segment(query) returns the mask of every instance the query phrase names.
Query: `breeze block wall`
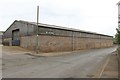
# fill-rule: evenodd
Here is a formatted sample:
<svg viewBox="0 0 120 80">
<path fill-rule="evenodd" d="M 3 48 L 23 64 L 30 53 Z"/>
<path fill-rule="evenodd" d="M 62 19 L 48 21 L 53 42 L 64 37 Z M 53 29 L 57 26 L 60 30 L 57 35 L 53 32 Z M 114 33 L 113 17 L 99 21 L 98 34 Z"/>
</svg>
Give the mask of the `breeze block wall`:
<svg viewBox="0 0 120 80">
<path fill-rule="evenodd" d="M 21 40 L 20 45 L 21 47 L 26 48 L 30 50 L 31 50 L 35 51 L 36 49 L 37 42 L 37 38 L 36 35 L 31 35 L 33 36 L 27 36 L 21 37 L 21 38 L 20 42 Z"/>
<path fill-rule="evenodd" d="M 12 38 L 7 38 L 3 39 L 3 45 L 10 46 L 12 46 Z"/>
<path fill-rule="evenodd" d="M 40 52 L 57 52 L 68 51 L 72 51 L 72 38 L 71 37 L 57 36 L 43 35 L 39 35 L 39 45 L 40 47 L 39 48 Z"/>
</svg>

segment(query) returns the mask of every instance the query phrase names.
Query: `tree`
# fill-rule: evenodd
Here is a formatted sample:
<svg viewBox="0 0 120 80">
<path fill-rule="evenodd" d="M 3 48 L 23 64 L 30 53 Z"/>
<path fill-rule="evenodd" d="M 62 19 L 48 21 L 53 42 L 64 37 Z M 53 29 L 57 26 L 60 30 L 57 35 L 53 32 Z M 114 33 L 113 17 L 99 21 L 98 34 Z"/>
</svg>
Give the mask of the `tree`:
<svg viewBox="0 0 120 80">
<path fill-rule="evenodd" d="M 120 44 L 120 28 L 117 28 L 116 30 L 117 32 L 115 36 L 115 43 Z"/>
</svg>

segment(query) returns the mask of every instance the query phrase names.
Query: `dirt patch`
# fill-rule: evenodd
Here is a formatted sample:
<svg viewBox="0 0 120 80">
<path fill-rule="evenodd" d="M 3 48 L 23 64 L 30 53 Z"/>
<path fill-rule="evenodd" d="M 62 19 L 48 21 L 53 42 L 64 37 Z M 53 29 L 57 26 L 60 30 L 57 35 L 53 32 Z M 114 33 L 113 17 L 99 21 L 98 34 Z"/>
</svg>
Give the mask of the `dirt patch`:
<svg viewBox="0 0 120 80">
<path fill-rule="evenodd" d="M 8 53 L 8 52 L 13 54 L 16 53 L 14 54 L 24 53 L 22 54 L 26 53 L 30 53 L 31 51 L 20 47 L 18 46 L 1 46 L 2 48 L 2 52 L 4 52 Z"/>
</svg>

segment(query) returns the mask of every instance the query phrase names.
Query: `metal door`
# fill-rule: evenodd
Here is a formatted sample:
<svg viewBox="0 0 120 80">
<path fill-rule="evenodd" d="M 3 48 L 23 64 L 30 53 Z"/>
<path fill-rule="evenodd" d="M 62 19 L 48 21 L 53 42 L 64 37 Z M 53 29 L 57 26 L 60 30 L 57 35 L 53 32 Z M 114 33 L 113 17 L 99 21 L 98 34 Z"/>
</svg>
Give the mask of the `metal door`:
<svg viewBox="0 0 120 80">
<path fill-rule="evenodd" d="M 20 36 L 19 29 L 15 29 L 17 30 L 13 30 L 12 33 L 12 46 L 20 46 Z"/>
</svg>

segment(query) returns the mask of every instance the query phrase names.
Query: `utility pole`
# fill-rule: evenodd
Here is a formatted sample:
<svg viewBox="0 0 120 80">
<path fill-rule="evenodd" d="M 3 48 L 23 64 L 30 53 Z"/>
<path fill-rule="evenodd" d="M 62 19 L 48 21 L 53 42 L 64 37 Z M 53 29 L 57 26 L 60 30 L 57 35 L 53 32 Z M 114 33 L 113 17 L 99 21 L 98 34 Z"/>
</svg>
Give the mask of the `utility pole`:
<svg viewBox="0 0 120 80">
<path fill-rule="evenodd" d="M 36 52 L 38 55 L 39 51 L 38 48 L 39 50 L 39 6 L 37 6 L 37 20 L 36 33 L 37 40 L 36 43 L 37 43 L 36 48 Z"/>
</svg>

